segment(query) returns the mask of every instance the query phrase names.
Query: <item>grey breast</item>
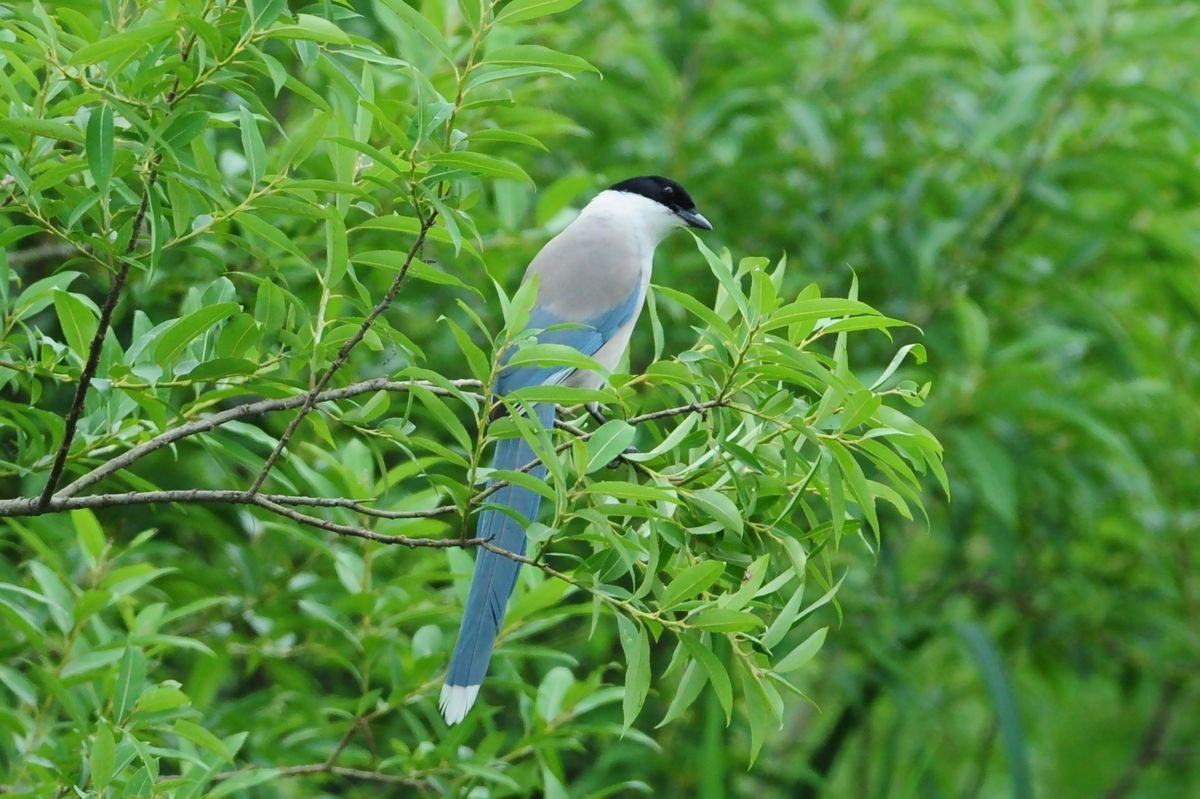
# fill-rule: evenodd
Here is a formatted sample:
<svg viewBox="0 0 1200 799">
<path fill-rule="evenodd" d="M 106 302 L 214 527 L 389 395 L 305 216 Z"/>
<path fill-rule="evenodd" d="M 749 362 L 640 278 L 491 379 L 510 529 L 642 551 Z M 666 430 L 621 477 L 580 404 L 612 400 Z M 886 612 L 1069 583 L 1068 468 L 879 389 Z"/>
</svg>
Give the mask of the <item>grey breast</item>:
<svg viewBox="0 0 1200 799">
<path fill-rule="evenodd" d="M 565 321 L 586 321 L 607 310 L 627 301 L 631 293 L 637 291 L 642 260 L 635 237 L 616 228 L 608 219 L 594 218 L 577 220 L 547 244 L 529 265 L 525 279 L 536 273 L 539 280 L 538 303 Z"/>
</svg>

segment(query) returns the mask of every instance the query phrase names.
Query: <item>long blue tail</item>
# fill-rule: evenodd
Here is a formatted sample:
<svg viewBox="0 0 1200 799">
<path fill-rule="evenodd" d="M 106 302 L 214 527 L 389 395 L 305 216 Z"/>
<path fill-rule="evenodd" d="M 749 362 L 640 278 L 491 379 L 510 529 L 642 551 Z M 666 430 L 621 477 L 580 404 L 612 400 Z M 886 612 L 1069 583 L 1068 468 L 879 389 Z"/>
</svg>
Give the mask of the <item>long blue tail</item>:
<svg viewBox="0 0 1200 799">
<path fill-rule="evenodd" d="M 460 722 L 474 703 L 488 666 L 497 636 L 502 625 L 507 603 L 514 589 L 521 563 L 480 547 L 459 635 L 440 698 L 440 709 L 449 725 Z M 525 527 L 503 511 L 489 509 L 480 513 L 476 535 L 500 548 L 524 555 L 526 543 Z M 509 485 L 492 494 L 491 502 L 509 507 L 526 520 L 535 520 L 540 502 L 540 495 L 526 488 Z M 499 441 L 492 467 L 498 469 L 517 470 L 534 459 L 533 450 L 522 437 Z M 542 403 L 535 406 L 535 412 L 543 427 L 549 427 L 553 419 L 554 405 Z M 545 476 L 546 468 L 540 464 L 529 473 L 538 478 Z"/>
</svg>

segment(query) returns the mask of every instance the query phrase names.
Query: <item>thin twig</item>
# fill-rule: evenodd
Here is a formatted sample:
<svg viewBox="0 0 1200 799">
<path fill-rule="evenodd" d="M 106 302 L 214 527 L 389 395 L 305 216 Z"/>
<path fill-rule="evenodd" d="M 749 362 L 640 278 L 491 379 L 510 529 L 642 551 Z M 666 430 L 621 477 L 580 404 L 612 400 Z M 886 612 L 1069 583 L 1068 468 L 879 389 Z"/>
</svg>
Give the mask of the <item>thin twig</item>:
<svg viewBox="0 0 1200 799">
<path fill-rule="evenodd" d="M 474 547 L 484 545 L 484 541 L 478 538 L 470 539 L 454 538 L 442 539 L 414 538 L 402 535 L 385 535 L 361 527 L 333 522 L 293 510 L 270 500 L 260 493 L 246 497 L 253 504 L 271 511 L 276 514 L 308 526 L 328 531 L 344 537 L 352 537 L 384 544 L 405 546 L 413 548 L 445 548 Z"/>
<path fill-rule="evenodd" d="M 444 505 L 424 510 L 404 511 L 388 511 L 371 508 L 354 499 L 265 494 L 253 495 L 242 489 L 178 489 L 90 495 L 81 497 L 53 497 L 49 506 L 43 509 L 37 496 L 0 500 L 0 517 L 34 516 L 85 508 L 105 508 L 166 503 L 198 504 L 262 505 L 257 499 L 286 506 L 332 507 L 348 509 L 365 515 L 388 519 L 430 518 L 455 512 L 459 509 L 454 505 Z"/>
<path fill-rule="evenodd" d="M 704 413 L 710 409 L 727 405 L 731 401 L 726 397 L 718 397 L 718 398 L 701 402 L 695 402 L 647 413 L 632 417 L 626 420 L 628 424 L 635 425 L 657 419 L 689 413 Z"/>
<path fill-rule="evenodd" d="M 149 454 L 185 437 L 201 433 L 243 418 L 296 407 L 308 403 L 310 395 L 306 393 L 281 399 L 261 400 L 243 404 L 169 430 L 135 447 L 97 467 L 68 485 L 56 494 L 56 498 L 70 497 Z M 435 395 L 449 395 L 453 393 L 438 385 L 421 381 L 393 381 L 386 378 L 377 378 L 318 393 L 311 405 L 351 397 L 378 390 L 405 391 L 419 385 Z M 457 388 L 475 388 L 480 384 L 474 380 L 456 380 L 449 383 Z"/>
<path fill-rule="evenodd" d="M 423 221 L 417 236 L 410 248 L 403 264 L 385 296 L 372 310 L 351 339 L 343 345 L 336 358 L 305 397 L 302 407 L 286 428 L 249 489 L 250 494 L 256 494 L 268 476 L 301 422 L 316 402 L 316 397 L 325 387 L 333 376 L 347 360 L 351 351 L 364 337 L 377 318 L 388 308 L 398 292 L 400 286 L 437 217 L 435 210 Z"/>
</svg>

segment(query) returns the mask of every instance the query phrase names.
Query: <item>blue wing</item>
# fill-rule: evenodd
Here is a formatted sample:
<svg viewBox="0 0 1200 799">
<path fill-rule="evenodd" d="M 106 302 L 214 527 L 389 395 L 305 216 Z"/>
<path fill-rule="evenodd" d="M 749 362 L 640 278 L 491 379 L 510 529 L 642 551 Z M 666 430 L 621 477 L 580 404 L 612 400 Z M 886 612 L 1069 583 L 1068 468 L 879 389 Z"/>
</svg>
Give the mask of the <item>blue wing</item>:
<svg viewBox="0 0 1200 799">
<path fill-rule="evenodd" d="M 536 336 L 538 343 L 547 343 L 568 346 L 587 356 L 592 356 L 625 324 L 631 319 L 637 308 L 638 293 L 635 289 L 623 303 L 588 320 L 576 322 L 562 319 L 545 307 L 539 306 L 533 309 L 527 328 L 544 330 Z M 529 366 L 520 366 L 502 370 L 496 385 L 496 394 L 503 395 L 521 388 L 559 381 L 571 372 L 560 366 L 541 367 Z M 566 324 L 574 326 L 550 330 L 543 329 Z M 511 354 L 512 349 L 502 357 L 502 363 L 506 363 Z"/>
</svg>

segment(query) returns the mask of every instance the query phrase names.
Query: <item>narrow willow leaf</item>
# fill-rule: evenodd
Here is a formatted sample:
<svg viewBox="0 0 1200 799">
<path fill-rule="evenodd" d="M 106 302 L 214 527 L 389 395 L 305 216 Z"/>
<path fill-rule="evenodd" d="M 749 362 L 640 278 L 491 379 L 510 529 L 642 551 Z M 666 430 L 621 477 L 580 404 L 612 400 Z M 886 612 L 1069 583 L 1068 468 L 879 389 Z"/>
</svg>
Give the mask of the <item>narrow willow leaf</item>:
<svg viewBox="0 0 1200 799">
<path fill-rule="evenodd" d="M 798 669 L 812 659 L 819 652 L 826 638 L 828 627 L 822 627 L 812 634 L 794 649 L 775 664 L 773 670 L 782 674 Z"/>
<path fill-rule="evenodd" d="M 383 4 L 397 15 L 404 24 L 434 47 L 447 61 L 454 62 L 454 55 L 446 39 L 432 23 L 416 9 L 411 6 L 404 0 L 382 0 Z"/>
<path fill-rule="evenodd" d="M 252 183 L 257 184 L 262 178 L 265 172 L 266 164 L 266 150 L 255 118 L 248 106 L 242 105 L 239 109 L 241 138 L 244 156 L 246 160 Z"/>
<path fill-rule="evenodd" d="M 720 705 L 725 714 L 727 725 L 732 718 L 733 699 L 732 685 L 727 671 L 721 660 L 711 648 L 698 637 L 691 633 L 682 633 L 679 640 L 684 644 L 692 658 L 704 669 Z"/>
<path fill-rule="evenodd" d="M 561 52 L 539 45 L 513 45 L 488 51 L 483 62 L 489 64 L 543 66 L 566 72 L 577 72 L 590 71 L 598 74 L 599 70 L 583 58 Z"/>
<path fill-rule="evenodd" d="M 477 345 L 471 340 L 469 335 L 454 321 L 443 316 L 441 320 L 446 322 L 450 327 L 453 335 L 460 349 L 466 358 L 473 377 L 483 382 L 487 380 L 491 369 L 491 361 Z"/>
<path fill-rule="evenodd" d="M 108 725 L 102 723 L 97 728 L 93 738 L 89 762 L 92 783 L 98 791 L 104 792 L 114 776 L 114 771 L 116 755 L 116 746 L 112 731 Z"/>
<path fill-rule="evenodd" d="M 123 721 L 134 706 L 141 695 L 146 674 L 146 659 L 140 648 L 133 646 L 126 646 L 124 654 L 120 663 L 112 697 L 114 719 L 119 723 Z"/>
<path fill-rule="evenodd" d="M 172 728 L 172 732 L 202 748 L 220 756 L 223 760 L 228 761 L 231 757 L 231 753 L 222 740 L 208 730 L 196 723 L 185 719 L 177 719 Z"/>
<path fill-rule="evenodd" d="M 107 104 L 103 104 L 92 112 L 88 122 L 86 140 L 86 152 L 89 169 L 97 185 L 97 190 L 102 196 L 107 194 L 112 173 L 115 141 L 113 114 L 112 108 Z"/>
<path fill-rule="evenodd" d="M 769 563 L 769 554 L 763 554 L 747 568 L 740 588 L 733 594 L 722 597 L 719 602 L 720 606 L 732 610 L 741 610 L 749 604 L 757 594 L 765 578 Z"/>
<path fill-rule="evenodd" d="M 332 21 L 309 14 L 299 13 L 295 24 L 278 25 L 269 29 L 267 37 L 308 41 L 331 44 L 349 45 L 353 43 L 348 35 Z"/>
<path fill-rule="evenodd" d="M 845 574 L 841 579 L 824 594 L 801 612 L 797 617 L 796 621 L 801 620 L 832 600 L 846 578 Z"/>
<path fill-rule="evenodd" d="M 862 510 L 875 534 L 877 544 L 880 536 L 880 530 L 874 495 L 870 491 L 864 472 L 857 460 L 844 445 L 837 441 L 830 439 L 825 443 L 834 455 L 850 489 L 852 495 Z"/>
<path fill-rule="evenodd" d="M 462 170 L 469 173 L 488 177 L 505 178 L 520 181 L 532 185 L 533 181 L 527 173 L 518 165 L 505 159 L 481 153 L 464 151 L 434 155 L 428 161 L 433 164 Z"/>
<path fill-rule="evenodd" d="M 707 680 L 707 674 L 696 660 L 691 660 L 685 669 L 678 688 L 666 713 L 661 721 L 656 725 L 656 729 L 662 727 L 682 714 L 695 700 L 700 694 Z"/>
<path fill-rule="evenodd" d="M 465 20 L 473 31 L 479 31 L 483 17 L 482 6 L 483 0 L 458 0 L 458 6 Z"/>
<path fill-rule="evenodd" d="M 103 555 L 106 541 L 103 531 L 93 511 L 86 508 L 70 510 L 70 515 L 80 547 L 93 567 L 99 563 Z"/>
<path fill-rule="evenodd" d="M 64 291 L 56 291 L 53 295 L 53 300 L 60 325 L 67 343 L 80 357 L 86 359 L 93 339 L 98 328 L 98 320 L 93 310 L 75 295 Z"/>
<path fill-rule="evenodd" d="M 753 614 L 745 611 L 736 611 L 714 606 L 702 610 L 687 619 L 688 624 L 703 630 L 714 632 L 745 632 L 761 626 L 763 621 Z"/>
<path fill-rule="evenodd" d="M 617 616 L 620 641 L 625 655 L 627 666 L 623 704 L 623 730 L 628 731 L 643 706 L 649 690 L 651 676 L 649 642 L 645 628 L 619 611 Z"/>
<path fill-rule="evenodd" d="M 772 649 L 782 641 L 786 635 L 792 628 L 799 615 L 803 600 L 806 584 L 802 581 L 788 601 L 775 617 L 761 639 L 762 644 L 768 649 Z"/>
<path fill-rule="evenodd" d="M 173 363 L 190 343 L 217 324 L 240 310 L 240 306 L 235 303 L 218 303 L 218 304 L 201 308 L 186 316 L 177 320 L 160 335 L 154 350 L 154 358 L 159 365 L 166 367 Z"/>
<path fill-rule="evenodd" d="M 524 21 L 562 12 L 570 9 L 577 5 L 581 0 L 514 0 L 508 3 L 496 17 L 496 23 L 502 23 L 507 22 L 512 23 Z"/>
<path fill-rule="evenodd" d="M 725 571 L 725 563 L 718 560 L 709 560 L 695 564 L 685 569 L 676 576 L 663 592 L 659 600 L 660 608 L 664 610 L 672 609 L 685 600 L 697 595 L 706 590 L 718 581 Z"/>
<path fill-rule="evenodd" d="M 733 500 L 723 493 L 714 489 L 700 489 L 688 495 L 699 508 L 721 524 L 728 531 L 742 536 L 744 528 L 744 520 Z"/>
<path fill-rule="evenodd" d="M 630 445 L 636 435 L 636 428 L 621 420 L 611 420 L 597 429 L 587 441 L 587 457 L 585 473 L 590 474 L 604 468 Z"/>
</svg>

